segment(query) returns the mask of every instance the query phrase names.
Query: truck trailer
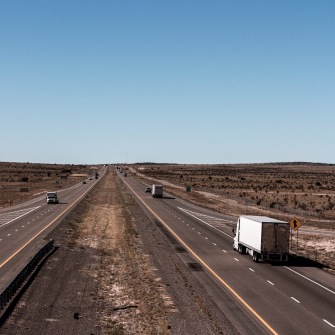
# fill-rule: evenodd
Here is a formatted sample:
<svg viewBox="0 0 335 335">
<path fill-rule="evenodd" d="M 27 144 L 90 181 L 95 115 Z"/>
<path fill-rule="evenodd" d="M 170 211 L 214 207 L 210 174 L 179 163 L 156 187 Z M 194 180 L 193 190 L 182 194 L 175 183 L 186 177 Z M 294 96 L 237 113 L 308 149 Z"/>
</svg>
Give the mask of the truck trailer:
<svg viewBox="0 0 335 335">
<path fill-rule="evenodd" d="M 250 254 L 256 263 L 260 260 L 267 261 L 288 261 L 289 253 L 289 244 L 290 228 L 289 223 L 263 216 L 240 216 L 237 222 L 236 233 L 233 228 L 234 237 L 233 248 L 243 254 Z"/>
<path fill-rule="evenodd" d="M 152 188 L 152 197 L 163 197 L 163 186 L 161 185 L 153 185 Z"/>
</svg>

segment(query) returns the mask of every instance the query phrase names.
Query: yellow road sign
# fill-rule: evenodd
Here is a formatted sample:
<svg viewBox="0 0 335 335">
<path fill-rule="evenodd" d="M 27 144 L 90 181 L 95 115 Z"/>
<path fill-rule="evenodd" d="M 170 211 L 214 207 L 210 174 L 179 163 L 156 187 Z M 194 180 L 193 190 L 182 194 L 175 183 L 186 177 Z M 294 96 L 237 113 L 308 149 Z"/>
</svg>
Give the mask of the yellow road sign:
<svg viewBox="0 0 335 335">
<path fill-rule="evenodd" d="M 296 218 L 295 218 L 290 221 L 290 225 L 293 230 L 297 230 L 301 225 L 301 222 Z"/>
</svg>

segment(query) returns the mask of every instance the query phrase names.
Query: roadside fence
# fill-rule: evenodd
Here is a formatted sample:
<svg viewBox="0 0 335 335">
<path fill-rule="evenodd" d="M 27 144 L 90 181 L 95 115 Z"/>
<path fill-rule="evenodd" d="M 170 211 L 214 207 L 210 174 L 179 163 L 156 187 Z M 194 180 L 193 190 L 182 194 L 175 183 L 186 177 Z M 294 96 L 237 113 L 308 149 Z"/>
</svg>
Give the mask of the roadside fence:
<svg viewBox="0 0 335 335">
<path fill-rule="evenodd" d="M 26 280 L 41 260 L 53 249 L 54 245 L 54 240 L 50 238 L 50 241 L 36 253 L 36 254 L 24 267 L 21 271 L 11 282 L 0 294 L 0 313 L 15 294 L 17 291 Z"/>
<path fill-rule="evenodd" d="M 247 202 L 251 204 L 255 204 L 261 206 L 277 209 L 287 212 L 303 215 L 306 215 L 319 217 L 320 213 L 313 211 L 308 211 L 300 209 L 296 209 L 278 205 L 274 204 L 274 205 L 268 203 L 255 200 L 242 197 L 226 192 L 219 191 L 214 189 L 199 187 L 192 187 L 196 190 L 202 191 L 223 195 L 232 199 L 241 200 L 239 201 Z M 180 183 L 172 181 L 169 180 L 169 182 L 177 185 L 183 187 L 187 187 L 183 184 L 180 184 Z"/>
</svg>

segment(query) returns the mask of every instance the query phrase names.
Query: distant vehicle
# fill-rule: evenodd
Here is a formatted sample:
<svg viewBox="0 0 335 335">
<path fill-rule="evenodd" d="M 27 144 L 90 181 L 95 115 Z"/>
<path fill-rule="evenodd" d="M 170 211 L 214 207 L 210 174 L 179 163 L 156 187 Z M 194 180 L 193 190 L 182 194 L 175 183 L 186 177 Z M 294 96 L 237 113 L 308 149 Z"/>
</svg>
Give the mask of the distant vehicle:
<svg viewBox="0 0 335 335">
<path fill-rule="evenodd" d="M 83 184 L 87 184 L 87 183 L 84 179 Z"/>
<path fill-rule="evenodd" d="M 153 185 L 152 188 L 152 192 L 151 190 L 152 196 L 153 197 L 162 197 L 163 195 L 163 186 L 161 185 Z"/>
<path fill-rule="evenodd" d="M 124 177 L 127 177 L 127 172 L 125 172 L 124 175 Z"/>
<path fill-rule="evenodd" d="M 233 248 L 243 254 L 250 254 L 256 263 L 260 260 L 269 261 L 288 261 L 289 251 L 289 240 L 290 228 L 289 223 L 263 216 L 240 216 L 237 222 L 236 234 L 233 229 L 234 236 Z"/>
<path fill-rule="evenodd" d="M 146 187 L 145 190 L 145 192 L 151 192 L 151 187 Z"/>
<path fill-rule="evenodd" d="M 98 175 L 99 175 L 96 171 L 95 173 L 95 179 L 98 179 Z"/>
<path fill-rule="evenodd" d="M 92 177 L 90 177 L 89 180 L 92 180 Z"/>
<path fill-rule="evenodd" d="M 47 202 L 47 204 L 51 203 L 58 204 L 57 192 L 47 192 L 46 196 Z"/>
</svg>

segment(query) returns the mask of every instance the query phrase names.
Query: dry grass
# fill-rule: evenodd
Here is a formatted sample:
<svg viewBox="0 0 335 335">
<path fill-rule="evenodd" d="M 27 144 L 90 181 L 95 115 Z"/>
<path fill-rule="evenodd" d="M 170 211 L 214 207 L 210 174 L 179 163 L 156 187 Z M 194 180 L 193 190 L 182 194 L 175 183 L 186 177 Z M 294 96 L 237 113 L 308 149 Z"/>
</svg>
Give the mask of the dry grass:
<svg viewBox="0 0 335 335">
<path fill-rule="evenodd" d="M 324 222 L 327 229 L 331 229 L 335 215 L 335 165 L 317 164 L 291 164 L 251 164 L 229 165 L 170 165 L 166 164 L 136 165 L 131 166 L 138 172 L 147 177 L 175 182 L 196 187 L 208 188 L 225 192 L 259 202 L 265 202 L 272 205 L 277 205 L 319 213 L 321 218 L 313 222 Z M 232 206 L 239 207 L 237 201 L 228 199 L 221 204 L 224 209 Z M 254 213 L 261 212 L 262 209 L 269 210 L 269 208 L 258 205 L 254 205 L 247 208 Z M 236 213 L 245 213 L 245 209 L 236 211 Z M 279 215 L 281 211 L 270 210 Z"/>
<path fill-rule="evenodd" d="M 271 208 L 265 208 L 255 205 L 245 206 L 243 202 L 212 193 L 192 190 L 188 195 L 184 187 L 178 186 L 168 181 L 181 182 L 180 173 L 183 173 L 184 184 L 198 186 L 215 189 L 219 189 L 218 175 L 225 173 L 227 180 L 225 191 L 233 194 L 240 195 L 241 190 L 233 180 L 248 178 L 259 184 L 255 190 L 249 190 L 248 195 L 252 198 L 251 194 L 264 194 L 258 190 L 266 186 L 271 199 L 274 195 L 280 205 L 281 197 L 287 197 L 286 191 L 274 192 L 279 187 L 284 187 L 283 182 L 277 183 L 276 180 L 283 180 L 285 175 L 286 184 L 291 182 L 292 185 L 296 185 L 293 189 L 293 198 L 300 199 L 297 185 L 303 180 L 310 185 L 313 179 L 320 180 L 323 184 L 328 186 L 319 191 L 328 193 L 322 197 L 318 196 L 318 204 L 319 208 L 334 200 L 333 165 L 320 166 L 316 165 L 284 165 L 280 166 L 272 165 L 259 165 L 220 166 L 187 166 L 155 165 L 139 166 L 135 165 L 131 167 L 136 169 L 137 173 L 134 177 L 147 184 L 167 182 L 164 188 L 167 192 L 198 205 L 238 217 L 242 215 L 264 215 L 286 221 L 290 221 L 296 215 Z M 315 228 L 315 234 L 299 233 L 299 254 L 328 266 L 327 271 L 332 272 L 335 267 L 335 250 L 334 235 L 330 236 L 318 234 L 317 229 L 335 230 L 334 220 L 328 218 L 329 212 L 319 212 L 323 215 L 319 218 L 303 215 L 298 216 L 304 227 Z M 209 178 L 199 185 L 195 181 L 204 179 L 207 174 L 213 177 Z M 296 246 L 296 237 L 293 233 L 293 245 Z M 242 196 L 245 197 L 247 192 L 245 191 Z M 231 223 L 231 227 L 236 225 Z M 296 252 L 295 247 L 292 252 Z"/>
<path fill-rule="evenodd" d="M 4 207 L 12 203 L 16 203 L 28 200 L 39 196 L 45 192 L 65 188 L 85 179 L 90 175 L 92 175 L 101 167 L 93 167 L 85 165 L 72 165 L 50 164 L 24 163 L 16 163 L 0 162 L 0 207 Z M 28 189 L 28 192 L 21 192 L 21 189 Z"/>
<path fill-rule="evenodd" d="M 168 309 L 166 302 L 164 288 L 159 282 L 159 278 L 154 278 L 146 257 L 141 251 L 137 232 L 127 208 L 131 206 L 138 206 L 132 197 L 121 184 L 113 171 L 108 173 L 102 181 L 98 193 L 85 216 L 80 226 L 80 236 L 77 240 L 77 246 L 89 246 L 95 248 L 100 265 L 94 274 L 99 284 L 98 298 L 101 304 L 100 320 L 103 333 L 110 334 L 168 334 L 168 326 L 166 322 L 166 316 Z"/>
</svg>

